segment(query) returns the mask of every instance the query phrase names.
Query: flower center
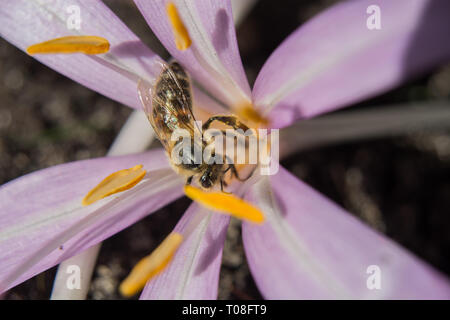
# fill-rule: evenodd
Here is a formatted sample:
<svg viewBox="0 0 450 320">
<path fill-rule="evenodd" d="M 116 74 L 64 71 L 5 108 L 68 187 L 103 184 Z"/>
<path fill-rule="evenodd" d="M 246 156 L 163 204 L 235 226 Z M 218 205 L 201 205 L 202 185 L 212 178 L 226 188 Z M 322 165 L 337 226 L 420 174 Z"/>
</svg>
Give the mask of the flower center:
<svg viewBox="0 0 450 320">
<path fill-rule="evenodd" d="M 269 121 L 260 114 L 253 106 L 253 104 L 249 103 L 242 106 L 235 107 L 237 111 L 238 109 L 238 115 L 247 123 L 256 129 L 257 128 L 263 127 L 267 127 L 269 123 Z"/>
</svg>

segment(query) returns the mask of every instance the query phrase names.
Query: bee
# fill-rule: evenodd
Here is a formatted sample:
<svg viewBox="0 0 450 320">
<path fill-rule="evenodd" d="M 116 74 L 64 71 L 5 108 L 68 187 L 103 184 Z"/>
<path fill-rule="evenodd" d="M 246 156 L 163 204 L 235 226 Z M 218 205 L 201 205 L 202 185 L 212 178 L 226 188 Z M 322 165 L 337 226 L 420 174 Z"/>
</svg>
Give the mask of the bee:
<svg viewBox="0 0 450 320">
<path fill-rule="evenodd" d="M 186 184 L 191 184 L 194 178 L 198 179 L 198 183 L 204 190 L 210 190 L 219 184 L 222 192 L 227 185 L 224 179 L 225 174 L 230 171 L 231 177 L 235 176 L 240 181 L 245 181 L 252 175 L 253 171 L 243 180 L 239 175 L 234 164 L 229 161 L 209 164 L 203 161 L 195 161 L 195 148 L 201 150 L 201 155 L 210 142 L 203 139 L 203 132 L 209 128 L 215 120 L 235 129 L 241 129 L 245 131 L 249 129 L 246 125 L 239 121 L 237 117 L 232 115 L 219 115 L 211 117 L 199 129 L 192 110 L 192 99 L 190 79 L 184 69 L 176 61 L 169 64 L 163 64 L 162 70 L 153 87 L 147 82 L 139 81 L 138 92 L 144 111 L 158 138 L 166 149 L 172 168 L 178 173 L 186 177 Z M 183 129 L 190 133 L 191 146 L 187 154 L 183 154 L 186 150 L 180 148 L 183 139 L 172 141 L 171 137 L 176 129 Z M 179 155 L 188 161 L 177 162 L 172 159 L 174 148 L 179 149 Z M 197 131 L 201 137 L 200 142 L 194 138 Z"/>
</svg>

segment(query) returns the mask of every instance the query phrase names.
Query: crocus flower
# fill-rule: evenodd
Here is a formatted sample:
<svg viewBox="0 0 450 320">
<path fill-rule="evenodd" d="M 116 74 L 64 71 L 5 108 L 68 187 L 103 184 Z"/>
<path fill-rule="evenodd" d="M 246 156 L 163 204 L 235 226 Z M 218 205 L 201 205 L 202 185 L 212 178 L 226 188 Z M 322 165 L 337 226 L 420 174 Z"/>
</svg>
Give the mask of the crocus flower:
<svg viewBox="0 0 450 320">
<path fill-rule="evenodd" d="M 269 128 L 282 128 L 296 121 L 342 107 L 388 90 L 408 78 L 450 58 L 450 45 L 447 41 L 449 2 L 436 0 L 376 1 L 382 12 L 380 30 L 368 30 L 366 9 L 374 2 L 365 0 L 343 2 L 331 7 L 297 29 L 277 48 L 262 68 L 252 91 L 247 82 L 238 51 L 229 1 L 173 1 L 188 35 L 180 35 L 168 19 L 165 1 L 135 0 L 137 6 L 158 38 L 167 49 L 211 95 L 225 104 L 235 113 L 255 122 L 267 119 Z M 450 287 L 447 279 L 415 256 L 364 224 L 299 180 L 281 167 L 277 175 L 261 177 L 246 184 L 245 198 L 263 210 L 266 221 L 261 226 L 243 222 L 242 233 L 249 266 L 259 289 L 265 298 L 450 298 Z M 105 239 L 182 195 L 182 181 L 170 168 L 162 148 L 141 154 L 95 159 L 60 165 L 29 174 L 6 184 L 0 190 L 0 287 L 4 291 Z M 154 79 L 157 75 L 158 58 L 100 1 L 71 0 L 70 4 L 80 6 L 83 19 L 81 34 L 101 36 L 110 42 L 112 50 L 102 55 L 37 55 L 38 60 L 69 77 L 109 97 L 134 108 L 140 108 L 136 79 Z M 216 298 L 222 251 L 229 217 L 206 209 L 194 202 L 174 229 L 175 234 L 188 235 L 178 248 L 165 270 L 148 282 L 140 298 L 176 298 L 207 299 Z M 65 21 L 67 1 L 39 2 L 20 0 L 3 3 L 0 9 L 0 35 L 23 50 L 33 44 L 57 37 L 80 34 L 75 30 L 67 30 Z M 140 183 L 130 189 L 102 199 L 88 206 L 81 206 L 81 200 L 101 179 L 110 173 L 142 163 L 147 173 Z M 369 266 L 376 266 L 381 273 L 381 289 L 369 290 L 367 284 Z M 212 113 L 214 102 L 197 90 L 194 95 L 196 109 Z"/>
</svg>

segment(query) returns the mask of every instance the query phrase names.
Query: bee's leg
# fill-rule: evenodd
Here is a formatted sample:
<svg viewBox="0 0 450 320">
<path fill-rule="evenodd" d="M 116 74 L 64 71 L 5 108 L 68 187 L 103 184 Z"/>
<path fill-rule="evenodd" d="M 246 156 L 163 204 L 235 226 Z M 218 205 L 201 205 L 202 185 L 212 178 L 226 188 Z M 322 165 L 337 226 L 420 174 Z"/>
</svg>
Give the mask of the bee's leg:
<svg viewBox="0 0 450 320">
<path fill-rule="evenodd" d="M 194 176 L 189 176 L 191 177 L 188 177 L 186 181 L 186 185 L 190 185 L 192 183 L 193 177 Z"/>
<path fill-rule="evenodd" d="M 226 187 L 228 186 L 226 182 L 222 180 L 224 179 L 222 178 L 220 178 L 221 193 L 222 192 L 228 194 L 232 194 L 229 192 L 224 191 L 224 186 Z"/>
<path fill-rule="evenodd" d="M 227 169 L 224 170 L 223 173 L 224 174 L 228 172 L 231 168 L 231 166 L 228 166 Z"/>
<path fill-rule="evenodd" d="M 232 161 L 231 160 L 229 156 L 225 155 L 225 159 L 224 163 L 229 165 L 228 166 L 223 172 L 223 176 L 224 175 L 229 171 L 231 170 L 231 173 L 230 178 L 232 178 L 234 174 L 232 168 L 234 168 L 236 170 L 234 166 Z"/>
<path fill-rule="evenodd" d="M 219 116 L 215 116 L 211 117 L 203 124 L 202 129 L 203 131 L 208 129 L 213 121 L 218 121 L 223 123 L 229 126 L 234 128 L 235 130 L 240 129 L 246 131 L 250 128 L 240 121 L 238 119 L 236 116 L 232 116 L 222 115 L 223 116 L 217 115 Z"/>
<path fill-rule="evenodd" d="M 229 166 L 226 170 L 227 172 L 230 168 L 233 176 L 234 175 L 239 181 L 243 182 L 249 179 L 253 174 L 257 167 L 257 166 L 254 167 L 250 173 L 246 178 L 241 178 L 238 173 L 236 167 L 235 168 L 234 164 L 229 164 Z"/>
<path fill-rule="evenodd" d="M 234 164 L 231 160 L 227 155 L 225 155 L 226 161 L 225 163 L 229 165 L 228 166 L 224 171 L 224 174 L 230 170 L 231 170 L 231 177 L 232 179 L 233 175 L 240 181 L 245 181 L 250 178 L 250 177 L 255 169 L 254 168 L 248 177 L 244 179 L 240 178 L 240 177 Z"/>
</svg>

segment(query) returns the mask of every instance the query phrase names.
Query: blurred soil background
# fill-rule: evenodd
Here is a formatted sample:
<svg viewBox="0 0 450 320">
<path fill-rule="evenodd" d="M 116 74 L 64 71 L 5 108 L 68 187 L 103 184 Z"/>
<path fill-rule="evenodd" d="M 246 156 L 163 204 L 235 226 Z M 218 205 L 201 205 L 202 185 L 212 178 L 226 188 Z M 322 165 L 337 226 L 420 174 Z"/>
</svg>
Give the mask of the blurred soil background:
<svg viewBox="0 0 450 320">
<path fill-rule="evenodd" d="M 333 145 L 301 152 L 282 162 L 290 171 L 357 216 L 413 252 L 446 274 L 450 274 L 450 131 L 423 131 L 407 136 Z M 67 162 L 104 156 L 131 110 L 82 86 L 44 66 L 0 38 L 0 184 L 40 169 Z M 138 260 L 152 251 L 172 229 L 191 201 L 182 198 L 104 242 L 95 271 L 89 295 L 89 299 L 121 299 L 116 287 Z M 260 0 L 237 30 L 239 45 L 245 68 L 251 83 L 270 54 L 292 31 L 311 17 L 336 1 L 326 0 L 286 0 L 280 1 Z M 219 292 L 219 299 L 255 299 L 261 297 L 252 279 L 245 259 L 238 221 L 233 221 L 230 227 L 224 253 Z M 428 100 L 450 98 L 450 65 L 446 65 L 387 94 L 352 107 L 357 108 L 395 103 L 407 103 Z M 124 1 L 106 1 L 138 36 L 165 59 L 168 55 L 155 38 L 132 2 Z M 56 268 L 52 268 L 16 287 L 5 295 L 5 299 L 49 299 Z"/>
</svg>

